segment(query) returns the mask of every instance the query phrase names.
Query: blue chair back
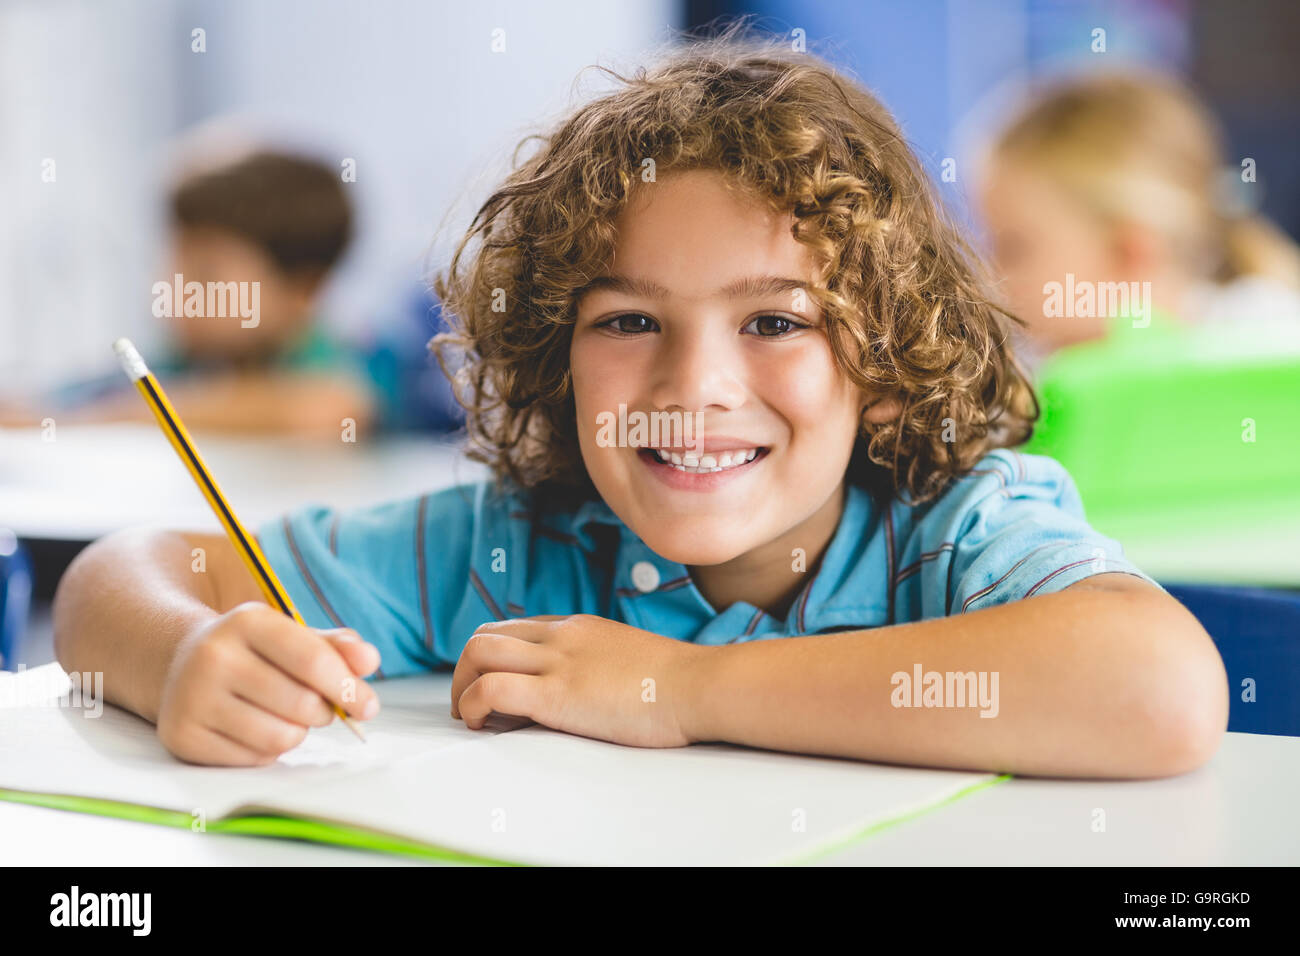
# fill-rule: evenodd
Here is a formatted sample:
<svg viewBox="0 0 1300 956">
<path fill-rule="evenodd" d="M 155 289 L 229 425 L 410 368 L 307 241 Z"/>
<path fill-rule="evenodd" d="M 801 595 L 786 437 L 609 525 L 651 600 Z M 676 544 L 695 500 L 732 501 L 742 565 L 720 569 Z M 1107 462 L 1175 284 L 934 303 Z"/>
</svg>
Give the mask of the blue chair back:
<svg viewBox="0 0 1300 956">
<path fill-rule="evenodd" d="M 1193 614 L 1212 637 L 1224 662 L 1229 681 L 1230 699 L 1229 731 L 1277 735 L 1300 736 L 1300 593 L 1259 589 L 1196 585 L 1164 585 Z M 1253 681 L 1253 701 L 1247 699 L 1248 681 Z"/>
<path fill-rule="evenodd" d="M 31 566 L 26 554 L 17 538 L 7 529 L 0 527 L 0 669 L 13 670 L 27 621 L 30 607 L 32 585 Z"/>
</svg>

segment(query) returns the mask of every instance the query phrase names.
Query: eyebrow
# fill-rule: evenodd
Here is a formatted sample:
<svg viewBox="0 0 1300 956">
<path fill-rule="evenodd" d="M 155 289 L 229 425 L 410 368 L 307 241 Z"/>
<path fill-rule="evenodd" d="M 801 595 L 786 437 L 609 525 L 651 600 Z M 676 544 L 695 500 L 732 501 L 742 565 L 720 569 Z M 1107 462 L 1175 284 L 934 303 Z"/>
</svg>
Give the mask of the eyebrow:
<svg viewBox="0 0 1300 956">
<path fill-rule="evenodd" d="M 757 298 L 776 295 L 807 287 L 807 281 L 791 278 L 766 275 L 741 277 L 718 290 L 713 295 L 732 299 L 739 298 Z M 581 295 L 600 290 L 617 292 L 639 297 L 662 300 L 671 294 L 669 290 L 652 280 L 613 274 L 596 277 L 583 288 Z"/>
</svg>

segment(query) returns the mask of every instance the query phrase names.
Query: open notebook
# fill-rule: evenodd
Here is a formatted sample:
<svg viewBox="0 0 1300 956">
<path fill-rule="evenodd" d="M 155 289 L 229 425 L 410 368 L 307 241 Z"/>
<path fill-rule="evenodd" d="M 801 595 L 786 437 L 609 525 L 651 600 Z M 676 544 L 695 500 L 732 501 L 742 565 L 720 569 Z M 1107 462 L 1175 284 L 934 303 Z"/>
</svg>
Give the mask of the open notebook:
<svg viewBox="0 0 1300 956">
<path fill-rule="evenodd" d="M 304 743 L 270 767 L 243 769 L 197 767 L 174 760 L 158 742 L 152 724 L 108 704 L 93 718 L 90 709 L 69 706 L 71 682 L 55 664 L 17 675 L 0 674 L 0 799 L 197 829 L 200 820 L 207 833 L 241 833 L 315 840 L 454 861 L 535 864 L 778 864 L 810 861 L 883 828 L 1004 779 L 993 775 L 893 767 L 716 745 L 660 750 L 631 748 L 569 735 L 531 724 L 518 729 L 470 730 L 449 715 L 449 672 L 378 682 L 382 714 L 363 725 L 369 743 L 361 744 L 340 721 L 311 731 Z"/>
</svg>

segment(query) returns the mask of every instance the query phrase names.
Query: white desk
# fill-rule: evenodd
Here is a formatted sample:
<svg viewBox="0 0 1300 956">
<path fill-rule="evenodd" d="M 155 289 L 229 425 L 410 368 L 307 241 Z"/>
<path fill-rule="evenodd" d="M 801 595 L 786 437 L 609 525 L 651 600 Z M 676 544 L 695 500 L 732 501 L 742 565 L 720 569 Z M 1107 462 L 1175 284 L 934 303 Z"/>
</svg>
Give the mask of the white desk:
<svg viewBox="0 0 1300 956">
<path fill-rule="evenodd" d="M 895 865 L 1254 866 L 1300 866 L 1300 738 L 1228 733 L 1212 762 L 1194 773 L 1159 780 L 1114 782 L 1045 780 L 1013 778 L 918 819 L 892 828 L 827 859 L 826 863 Z M 1093 831 L 1094 811 L 1105 812 L 1105 832 Z"/>
<path fill-rule="evenodd" d="M 1115 782 L 1033 780 L 1012 778 L 838 849 L 816 861 L 824 865 L 1300 865 L 1300 738 L 1228 734 L 1210 764 L 1194 773 L 1164 780 Z M 415 865 L 424 861 L 363 851 L 274 839 L 195 833 L 185 830 L 0 801 L 0 865 Z M 1105 812 L 1105 832 L 1094 832 L 1093 824 L 1098 807 Z M 35 669 L 17 677 L 40 687 L 41 671 Z"/>
<path fill-rule="evenodd" d="M 194 482 L 161 431 L 154 425 L 57 426 L 54 441 L 44 441 L 39 429 L 0 429 L 0 524 L 23 537 L 86 541 L 135 523 L 217 531 L 220 527 Z M 351 508 L 407 497 L 486 477 L 486 469 L 463 458 L 457 446 L 433 436 L 354 443 L 229 437 L 194 432 L 197 449 L 243 523 L 249 528 L 308 502 Z"/>
<path fill-rule="evenodd" d="M 1109 513 L 1092 512 L 1087 516 L 1096 529 L 1121 543 L 1128 558 L 1138 567 L 1165 583 L 1204 583 L 1291 588 L 1300 588 L 1300 553 L 1294 545 L 1300 538 L 1300 492 L 1287 498 L 1258 499 L 1248 497 L 1211 504 L 1170 506 Z"/>
</svg>

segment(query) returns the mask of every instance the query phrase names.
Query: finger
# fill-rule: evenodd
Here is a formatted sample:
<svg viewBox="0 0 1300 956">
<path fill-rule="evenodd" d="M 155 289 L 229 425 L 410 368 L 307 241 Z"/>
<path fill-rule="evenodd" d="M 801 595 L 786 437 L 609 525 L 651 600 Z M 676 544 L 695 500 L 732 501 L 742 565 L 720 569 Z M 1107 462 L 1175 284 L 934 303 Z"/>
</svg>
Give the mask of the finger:
<svg viewBox="0 0 1300 956">
<path fill-rule="evenodd" d="M 192 764 L 241 767 L 265 765 L 275 759 L 258 753 L 218 731 L 208 727 L 196 726 L 186 731 L 187 744 L 183 752 L 172 752 L 181 759 Z"/>
<path fill-rule="evenodd" d="M 496 733 L 502 733 L 524 728 L 536 724 L 531 718 L 525 717 L 499 714 L 494 712 L 485 719 L 481 728 Z"/>
<path fill-rule="evenodd" d="M 284 719 L 233 694 L 223 694 L 217 701 L 206 726 L 223 734 L 238 743 L 260 755 L 274 757 L 293 749 L 305 739 L 308 728 Z"/>
<path fill-rule="evenodd" d="M 451 688 L 452 713 L 453 719 L 460 716 L 457 704 L 460 695 L 485 672 L 508 672 L 537 675 L 541 673 L 545 663 L 543 649 L 536 644 L 510 636 L 500 634 L 476 633 L 467 643 L 456 665 Z"/>
<path fill-rule="evenodd" d="M 518 618 L 484 623 L 477 628 L 474 634 L 489 633 L 506 635 L 538 644 L 546 639 L 548 628 L 542 626 L 555 621 L 564 620 L 563 616 L 549 615 L 527 618 Z"/>
<path fill-rule="evenodd" d="M 480 729 L 489 715 L 494 712 L 538 720 L 541 678 L 537 676 L 504 672 L 492 672 L 483 675 L 473 682 L 459 698 L 458 705 L 461 716 L 469 729 Z"/>
<path fill-rule="evenodd" d="M 335 648 L 342 656 L 354 674 L 358 676 L 368 676 L 376 671 L 381 663 L 381 656 L 376 646 L 360 638 L 356 632 L 349 628 L 340 628 L 319 631 Z"/>
<path fill-rule="evenodd" d="M 326 726 L 333 721 L 335 714 L 329 702 L 316 691 L 296 680 L 249 649 L 244 660 L 235 665 L 229 685 L 230 691 L 241 698 L 288 721 L 304 726 Z"/>
<path fill-rule="evenodd" d="M 331 641 L 322 639 L 318 633 L 282 616 L 263 619 L 259 626 L 249 628 L 247 642 L 257 653 L 301 683 L 315 690 L 333 704 L 341 706 L 351 717 L 368 720 L 378 709 L 378 696 L 364 680 L 358 679 Z M 367 711 L 373 701 L 373 711 Z"/>
</svg>

